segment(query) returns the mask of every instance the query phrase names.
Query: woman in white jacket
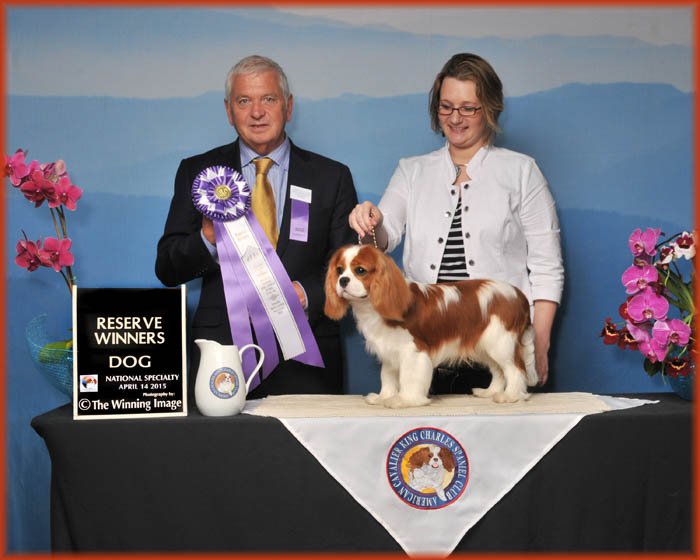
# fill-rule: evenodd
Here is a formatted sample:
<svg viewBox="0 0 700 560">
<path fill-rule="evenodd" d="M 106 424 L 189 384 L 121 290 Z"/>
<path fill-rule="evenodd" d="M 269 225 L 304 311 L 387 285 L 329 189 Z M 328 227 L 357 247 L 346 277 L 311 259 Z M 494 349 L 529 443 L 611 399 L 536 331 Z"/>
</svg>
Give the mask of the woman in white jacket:
<svg viewBox="0 0 700 560">
<path fill-rule="evenodd" d="M 382 249 L 392 251 L 405 233 L 403 264 L 406 275 L 415 281 L 430 283 L 473 278 L 493 278 L 509 282 L 521 289 L 530 300 L 535 331 L 536 362 L 540 385 L 548 381 L 548 355 L 552 325 L 562 292 L 564 275 L 560 246 L 559 225 L 554 202 L 546 180 L 533 159 L 526 155 L 494 146 L 492 142 L 498 130 L 498 118 L 503 109 L 503 93 L 500 79 L 488 62 L 475 54 L 456 54 L 448 61 L 437 75 L 430 93 L 429 106 L 432 128 L 446 138 L 445 147 L 431 153 L 401 160 L 378 206 L 366 201 L 356 206 L 349 218 L 350 225 L 365 243 L 374 238 Z"/>
</svg>

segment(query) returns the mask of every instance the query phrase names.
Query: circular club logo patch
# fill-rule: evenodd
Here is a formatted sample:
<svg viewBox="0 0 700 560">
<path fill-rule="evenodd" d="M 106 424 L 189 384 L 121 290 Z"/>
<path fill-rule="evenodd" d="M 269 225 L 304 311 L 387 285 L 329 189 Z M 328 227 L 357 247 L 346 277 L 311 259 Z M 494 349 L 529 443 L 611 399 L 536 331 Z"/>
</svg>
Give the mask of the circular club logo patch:
<svg viewBox="0 0 700 560">
<path fill-rule="evenodd" d="M 462 494 L 467 486 L 469 475 L 469 463 L 468 458 L 461 444 L 447 432 L 431 427 L 421 427 L 406 433 L 393 444 L 387 458 L 387 474 L 390 485 L 399 498 L 407 504 L 418 509 L 439 509 L 447 506 L 456 501 Z"/>
<path fill-rule="evenodd" d="M 235 372 L 231 368 L 223 367 L 215 370 L 211 375 L 209 385 L 211 391 L 217 398 L 227 399 L 233 397 L 239 391 L 239 379 Z"/>
</svg>

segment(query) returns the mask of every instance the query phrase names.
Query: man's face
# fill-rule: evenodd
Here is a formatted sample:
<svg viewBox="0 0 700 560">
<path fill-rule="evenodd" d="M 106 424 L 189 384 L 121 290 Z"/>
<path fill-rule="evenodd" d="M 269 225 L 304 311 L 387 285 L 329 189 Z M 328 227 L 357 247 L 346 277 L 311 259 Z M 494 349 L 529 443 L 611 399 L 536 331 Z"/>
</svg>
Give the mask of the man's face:
<svg viewBox="0 0 700 560">
<path fill-rule="evenodd" d="M 276 71 L 265 71 L 260 73 L 244 74 L 235 76 L 232 83 L 231 98 L 225 101 L 226 110 L 230 124 L 234 126 L 241 139 L 259 155 L 267 155 L 284 141 L 285 136 L 284 127 L 292 119 L 293 99 L 291 95 L 286 103 L 280 85 Z"/>
</svg>

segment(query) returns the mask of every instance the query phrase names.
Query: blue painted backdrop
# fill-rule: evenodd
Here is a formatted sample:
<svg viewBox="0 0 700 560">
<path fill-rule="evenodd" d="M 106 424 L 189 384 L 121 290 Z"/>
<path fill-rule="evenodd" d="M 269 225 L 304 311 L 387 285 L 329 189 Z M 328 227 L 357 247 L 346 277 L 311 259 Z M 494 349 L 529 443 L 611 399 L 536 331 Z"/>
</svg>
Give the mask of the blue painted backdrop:
<svg viewBox="0 0 700 560">
<path fill-rule="evenodd" d="M 672 233 L 692 226 L 692 51 L 688 42 L 661 45 L 620 35 L 591 36 L 537 35 L 519 39 L 401 31 L 384 26 L 346 24 L 316 17 L 266 10 L 9 9 L 7 17 L 8 82 L 6 144 L 8 152 L 21 147 L 41 162 L 64 158 L 73 181 L 85 190 L 77 211 L 68 216 L 79 284 L 91 287 L 159 287 L 153 271 L 156 245 L 166 216 L 175 170 L 181 158 L 233 140 L 223 109 L 223 79 L 232 62 L 255 51 L 273 57 L 286 68 L 296 97 L 295 118 L 287 130 L 297 144 L 349 164 L 361 199 L 378 200 L 399 158 L 436 149 L 443 141 L 429 130 L 426 93 L 440 65 L 454 52 L 477 52 L 491 61 L 506 85 L 507 103 L 497 144 L 533 155 L 548 178 L 559 207 L 567 280 L 552 351 L 552 390 L 606 393 L 668 391 L 660 378 L 648 379 L 641 369 L 641 356 L 601 345 L 599 334 L 605 317 L 614 315 L 625 294 L 618 278 L 629 262 L 626 238 L 634 228 L 651 226 Z M 24 338 L 24 327 L 33 316 L 46 311 L 57 330 L 69 324 L 69 295 L 59 275 L 45 269 L 30 274 L 13 264 L 14 247 L 22 229 L 32 238 L 52 234 L 47 208 L 34 209 L 19 193 L 6 186 L 7 315 L 8 547 L 12 552 L 49 549 L 48 501 L 50 465 L 44 444 L 28 425 L 32 417 L 69 401 L 43 379 L 30 362 Z M 378 366 L 365 352 L 351 322 L 344 325 L 348 365 L 348 392 L 361 393 L 378 387 Z M 265 39 L 257 33 L 263 16 L 268 17 Z M 691 19 L 690 9 L 678 9 L 673 17 Z M 509 12 L 493 13 L 507 29 Z M 473 24 L 469 9 L 453 15 Z M 192 306 L 199 293 L 195 282 L 189 287 Z M 577 15 L 561 12 L 562 25 Z"/>
</svg>

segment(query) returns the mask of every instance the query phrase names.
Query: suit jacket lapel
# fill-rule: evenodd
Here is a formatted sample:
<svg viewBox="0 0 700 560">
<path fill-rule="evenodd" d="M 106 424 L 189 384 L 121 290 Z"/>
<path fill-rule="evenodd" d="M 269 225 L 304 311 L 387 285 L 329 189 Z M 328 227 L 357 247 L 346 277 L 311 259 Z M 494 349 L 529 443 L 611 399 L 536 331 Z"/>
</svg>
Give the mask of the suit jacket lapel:
<svg viewBox="0 0 700 560">
<path fill-rule="evenodd" d="M 227 152 L 230 151 L 230 155 L 227 154 L 227 159 L 230 159 L 229 165 L 231 165 L 234 169 L 240 173 L 242 173 L 242 167 L 240 157 L 240 142 L 237 138 L 237 140 L 228 146 L 227 145 Z"/>
</svg>

